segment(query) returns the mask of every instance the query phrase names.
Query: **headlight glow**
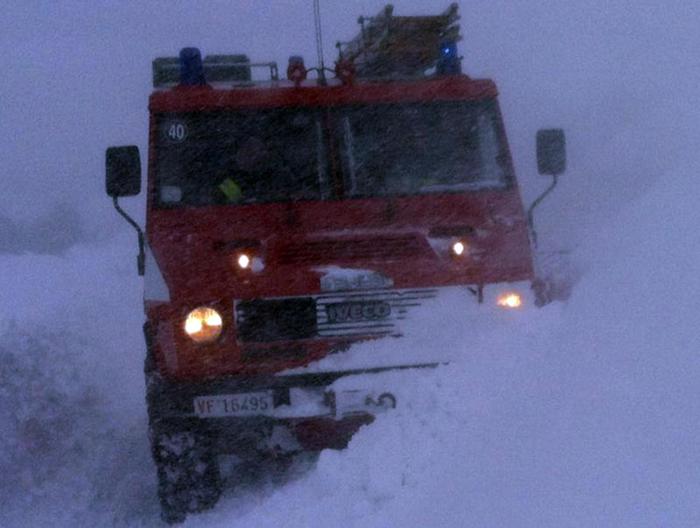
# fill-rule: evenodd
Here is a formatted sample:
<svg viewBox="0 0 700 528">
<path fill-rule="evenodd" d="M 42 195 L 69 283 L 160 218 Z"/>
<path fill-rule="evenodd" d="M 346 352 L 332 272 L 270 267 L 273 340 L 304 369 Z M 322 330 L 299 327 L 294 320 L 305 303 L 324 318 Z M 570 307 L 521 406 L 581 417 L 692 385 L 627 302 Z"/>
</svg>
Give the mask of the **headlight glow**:
<svg viewBox="0 0 700 528">
<path fill-rule="evenodd" d="M 203 325 L 201 320 L 193 317 L 187 317 L 185 324 L 185 330 L 189 336 L 190 335 L 195 334 L 201 332 Z"/>
<path fill-rule="evenodd" d="M 207 314 L 205 324 L 212 327 L 216 326 L 221 327 L 222 325 L 222 320 L 220 314 L 214 310 L 209 310 L 211 311 Z"/>
<path fill-rule="evenodd" d="M 198 307 L 190 312 L 185 319 L 184 325 L 184 329 L 188 336 L 194 341 L 198 343 L 204 343 L 213 341 L 220 336 L 223 324 L 221 316 L 217 311 L 212 308 L 206 307 Z"/>
<path fill-rule="evenodd" d="M 238 256 L 237 260 L 238 266 L 242 269 L 248 269 L 251 263 L 251 259 L 247 254 L 243 253 Z"/>
<path fill-rule="evenodd" d="M 464 243 L 460 241 L 456 241 L 458 242 L 453 243 L 451 248 L 453 253 L 457 256 L 461 256 L 464 254 L 466 247 Z"/>
<path fill-rule="evenodd" d="M 497 305 L 503 308 L 513 309 L 521 307 L 523 303 L 521 295 L 517 293 L 513 292 L 508 292 L 501 295 L 497 298 Z"/>
</svg>

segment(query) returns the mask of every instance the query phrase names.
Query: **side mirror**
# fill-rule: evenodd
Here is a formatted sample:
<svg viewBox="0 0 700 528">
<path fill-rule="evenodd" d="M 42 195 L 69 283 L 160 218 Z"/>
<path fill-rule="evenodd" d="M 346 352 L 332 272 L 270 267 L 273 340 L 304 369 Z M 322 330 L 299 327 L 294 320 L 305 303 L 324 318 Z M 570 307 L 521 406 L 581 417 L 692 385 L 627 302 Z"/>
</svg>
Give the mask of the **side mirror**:
<svg viewBox="0 0 700 528">
<path fill-rule="evenodd" d="M 137 146 L 124 146 L 122 147 L 109 147 L 106 151 L 106 191 L 107 195 L 114 198 L 139 195 L 141 187 L 141 171 L 139 150 Z"/>
<path fill-rule="evenodd" d="M 564 131 L 561 129 L 543 129 L 538 131 L 536 136 L 538 172 L 541 174 L 556 176 L 564 172 L 566 168 L 566 144 Z"/>
</svg>

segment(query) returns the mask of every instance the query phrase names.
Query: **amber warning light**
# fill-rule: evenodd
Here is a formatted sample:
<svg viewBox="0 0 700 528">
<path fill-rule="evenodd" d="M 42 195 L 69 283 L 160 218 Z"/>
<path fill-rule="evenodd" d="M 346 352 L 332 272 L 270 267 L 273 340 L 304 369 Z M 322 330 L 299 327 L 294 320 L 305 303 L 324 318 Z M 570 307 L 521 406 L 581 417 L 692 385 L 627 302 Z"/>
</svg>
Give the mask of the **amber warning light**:
<svg viewBox="0 0 700 528">
<path fill-rule="evenodd" d="M 499 296 L 497 300 L 497 305 L 503 308 L 510 309 L 516 309 L 521 307 L 523 303 L 522 298 L 518 293 L 513 292 L 509 292 Z"/>
</svg>

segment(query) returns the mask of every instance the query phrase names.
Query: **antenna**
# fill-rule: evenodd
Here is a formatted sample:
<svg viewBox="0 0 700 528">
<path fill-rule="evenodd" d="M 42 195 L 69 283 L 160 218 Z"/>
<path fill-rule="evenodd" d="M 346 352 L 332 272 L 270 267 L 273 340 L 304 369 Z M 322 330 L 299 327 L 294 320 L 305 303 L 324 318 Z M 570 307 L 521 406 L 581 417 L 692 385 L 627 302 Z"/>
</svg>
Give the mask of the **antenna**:
<svg viewBox="0 0 700 528">
<path fill-rule="evenodd" d="M 313 0 L 314 15 L 316 39 L 316 43 L 318 60 L 319 83 L 323 86 L 327 85 L 325 73 L 322 32 L 322 27 L 320 9 L 320 0 Z"/>
</svg>

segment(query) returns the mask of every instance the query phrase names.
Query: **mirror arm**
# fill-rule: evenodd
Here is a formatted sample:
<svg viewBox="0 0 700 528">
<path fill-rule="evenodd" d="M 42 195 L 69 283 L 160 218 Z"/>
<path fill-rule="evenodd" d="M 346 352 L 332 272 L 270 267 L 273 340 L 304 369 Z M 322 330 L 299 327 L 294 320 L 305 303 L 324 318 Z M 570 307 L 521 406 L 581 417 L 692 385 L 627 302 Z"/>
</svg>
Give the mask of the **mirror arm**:
<svg viewBox="0 0 700 528">
<path fill-rule="evenodd" d="M 137 231 L 138 237 L 139 252 L 137 258 L 138 275 L 143 276 L 145 272 L 145 249 L 144 234 L 138 223 L 131 218 L 119 205 L 117 196 L 113 196 L 113 205 L 117 212 Z"/>
<path fill-rule="evenodd" d="M 537 235 L 536 231 L 534 227 L 534 209 L 550 194 L 557 184 L 558 180 L 558 175 L 554 174 L 552 176 L 552 182 L 548 188 L 532 203 L 527 212 L 528 224 L 534 248 L 537 249 L 538 246 Z"/>
</svg>

